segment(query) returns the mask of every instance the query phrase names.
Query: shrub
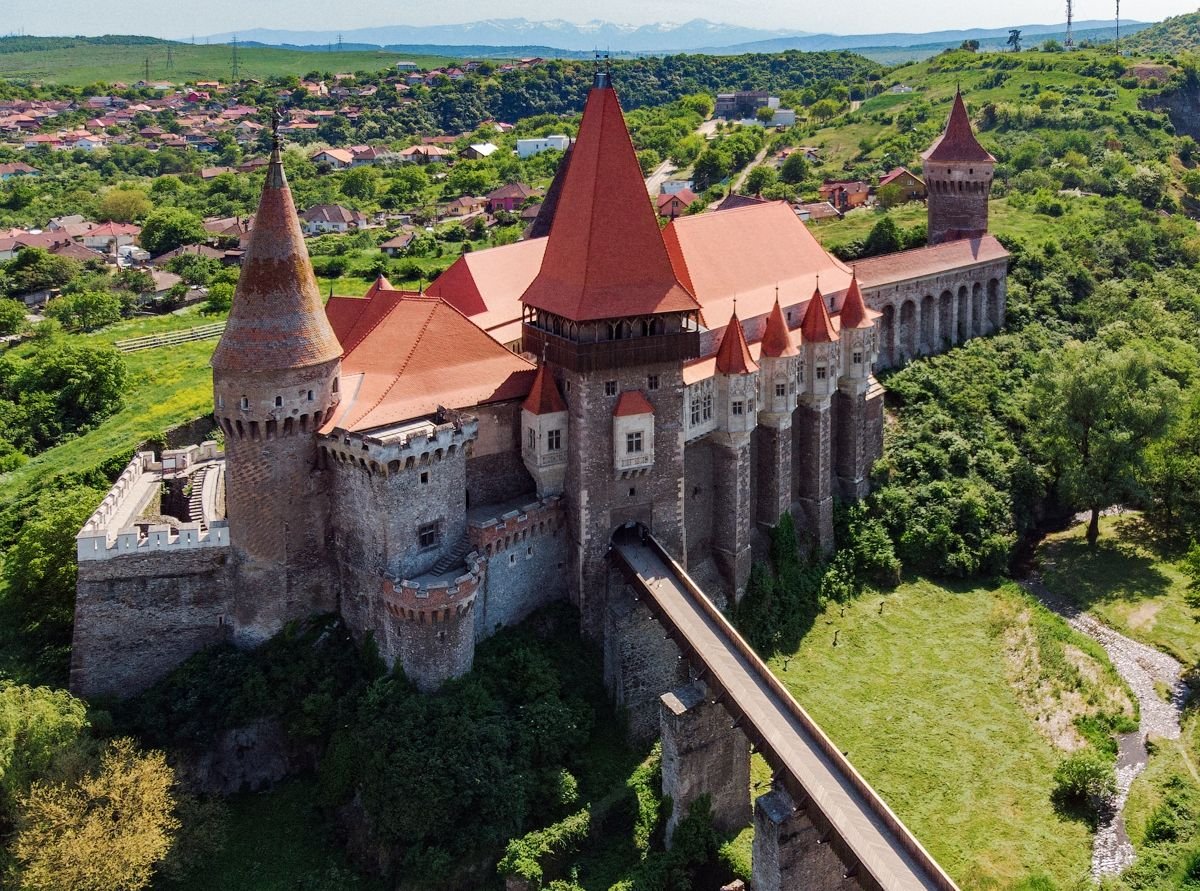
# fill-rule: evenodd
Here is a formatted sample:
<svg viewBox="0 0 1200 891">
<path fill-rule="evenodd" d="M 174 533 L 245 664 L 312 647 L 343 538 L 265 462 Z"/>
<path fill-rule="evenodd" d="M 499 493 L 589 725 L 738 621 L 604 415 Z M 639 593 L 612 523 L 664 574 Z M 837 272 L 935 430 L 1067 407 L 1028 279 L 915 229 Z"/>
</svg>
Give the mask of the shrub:
<svg viewBox="0 0 1200 891">
<path fill-rule="evenodd" d="M 1095 811 L 1116 795 L 1116 779 L 1112 764 L 1095 750 L 1087 748 L 1071 755 L 1060 763 L 1054 773 L 1054 794 L 1063 801 L 1084 806 Z"/>
</svg>

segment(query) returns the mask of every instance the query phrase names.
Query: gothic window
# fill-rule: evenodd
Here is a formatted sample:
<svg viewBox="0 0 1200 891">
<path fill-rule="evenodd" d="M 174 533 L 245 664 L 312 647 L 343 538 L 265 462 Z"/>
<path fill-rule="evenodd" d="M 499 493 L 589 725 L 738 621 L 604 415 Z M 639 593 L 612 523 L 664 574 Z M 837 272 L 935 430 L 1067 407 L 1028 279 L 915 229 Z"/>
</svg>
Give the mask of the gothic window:
<svg viewBox="0 0 1200 891">
<path fill-rule="evenodd" d="M 784 397 L 786 394 L 786 385 L 782 383 L 777 383 L 775 386 L 775 397 Z"/>
<path fill-rule="evenodd" d="M 605 381 L 604 387 L 605 395 L 611 397 L 617 395 L 617 381 L 613 380 Z"/>
<path fill-rule="evenodd" d="M 561 430 L 557 429 L 552 429 L 547 432 L 547 451 L 556 451 L 561 449 Z"/>
<path fill-rule="evenodd" d="M 421 549 L 429 549 L 437 546 L 440 538 L 439 522 L 434 522 L 421 525 L 418 528 L 418 544 Z"/>
<path fill-rule="evenodd" d="M 700 424 L 701 418 L 701 399 L 694 395 L 690 401 L 690 426 L 696 426 Z"/>
<path fill-rule="evenodd" d="M 731 403 L 731 411 L 734 416 L 740 416 L 744 414 L 745 406 L 742 400 L 736 400 Z"/>
<path fill-rule="evenodd" d="M 863 355 L 861 351 L 854 351 L 852 358 L 853 364 L 857 365 L 862 364 L 863 359 Z"/>
<path fill-rule="evenodd" d="M 816 380 L 822 380 L 826 379 L 827 371 L 825 365 L 818 365 L 815 370 L 815 376 Z"/>
<path fill-rule="evenodd" d="M 647 384 L 649 390 L 654 391 L 659 389 L 659 374 L 648 375 Z"/>
<path fill-rule="evenodd" d="M 702 409 L 703 420 L 707 421 L 711 420 L 713 413 L 713 398 L 711 394 L 705 394 L 703 398 Z"/>
<path fill-rule="evenodd" d="M 643 452 L 643 431 L 630 432 L 626 434 L 626 446 L 628 454 L 635 454 Z"/>
</svg>

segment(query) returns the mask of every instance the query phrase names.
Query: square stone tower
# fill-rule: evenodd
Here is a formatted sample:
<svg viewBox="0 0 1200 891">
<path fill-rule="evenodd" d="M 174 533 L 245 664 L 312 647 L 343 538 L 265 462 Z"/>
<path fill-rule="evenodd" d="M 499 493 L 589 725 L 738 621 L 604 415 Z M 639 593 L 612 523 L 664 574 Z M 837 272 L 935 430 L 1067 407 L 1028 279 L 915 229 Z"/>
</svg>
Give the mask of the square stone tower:
<svg viewBox="0 0 1200 891">
<path fill-rule="evenodd" d="M 944 132 L 923 155 L 927 197 L 928 221 L 928 243 L 933 245 L 964 238 L 976 238 L 986 234 L 988 227 L 988 202 L 996 159 L 980 145 L 975 136 L 960 92 L 956 92 L 950 115 Z"/>
</svg>

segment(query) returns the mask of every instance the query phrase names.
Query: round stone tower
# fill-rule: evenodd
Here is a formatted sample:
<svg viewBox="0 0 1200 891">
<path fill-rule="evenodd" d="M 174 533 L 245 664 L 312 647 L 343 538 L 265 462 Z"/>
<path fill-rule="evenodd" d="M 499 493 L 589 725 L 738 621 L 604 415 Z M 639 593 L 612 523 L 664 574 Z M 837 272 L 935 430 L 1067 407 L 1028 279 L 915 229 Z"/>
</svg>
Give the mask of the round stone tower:
<svg viewBox="0 0 1200 891">
<path fill-rule="evenodd" d="M 923 156 L 928 216 L 928 243 L 932 245 L 960 239 L 982 237 L 988 230 L 988 202 L 996 159 L 981 146 L 974 135 L 961 93 L 957 92 L 945 131 Z"/>
<path fill-rule="evenodd" d="M 226 329 L 212 357 L 215 416 L 226 433 L 226 506 L 236 573 L 237 609 L 232 621 L 235 638 L 251 643 L 275 633 L 287 620 L 334 608 L 336 601 L 325 552 L 328 494 L 318 463 L 316 434 L 330 418 L 339 400 L 338 387 L 342 349 L 326 317 L 277 147 L 272 155 Z"/>
</svg>

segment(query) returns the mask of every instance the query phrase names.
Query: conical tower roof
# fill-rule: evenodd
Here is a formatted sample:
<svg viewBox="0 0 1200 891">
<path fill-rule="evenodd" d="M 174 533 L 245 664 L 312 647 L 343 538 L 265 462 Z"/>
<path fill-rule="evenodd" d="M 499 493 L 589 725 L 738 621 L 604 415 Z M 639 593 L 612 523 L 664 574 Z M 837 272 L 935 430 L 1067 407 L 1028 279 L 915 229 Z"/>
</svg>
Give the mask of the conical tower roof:
<svg viewBox="0 0 1200 891">
<path fill-rule="evenodd" d="M 749 374 L 758 371 L 759 367 L 751 355 L 742 325 L 735 312 L 726 328 L 715 358 L 716 371 L 726 374 Z"/>
<path fill-rule="evenodd" d="M 315 366 L 339 358 L 343 351 L 327 319 L 277 148 L 272 154 L 225 332 L 212 356 L 211 365 L 217 371 L 264 372 Z"/>
<path fill-rule="evenodd" d="M 587 99 L 579 131 L 564 177 L 540 271 L 521 298 L 525 304 L 577 321 L 584 321 L 700 309 L 695 299 L 677 278 L 669 258 L 615 91 L 604 73 L 599 73 Z"/>
<path fill-rule="evenodd" d="M 793 342 L 777 296 L 775 303 L 768 317 L 761 343 L 761 353 L 763 357 L 780 358 L 793 357 L 799 354 Z"/>
<path fill-rule="evenodd" d="M 840 314 L 841 329 L 858 329 L 869 328 L 873 326 L 873 316 L 866 306 L 855 274 L 854 274 L 842 306 Z"/>
<path fill-rule="evenodd" d="M 995 162 L 995 158 L 980 145 L 976 138 L 960 91 L 956 91 L 951 111 L 944 132 L 922 156 L 925 161 L 936 161 Z"/>
<path fill-rule="evenodd" d="M 813 296 L 810 300 L 801 327 L 803 340 L 808 343 L 826 343 L 838 341 L 839 336 L 834 327 L 825 304 L 824 298 L 818 288 L 814 292 Z"/>
<path fill-rule="evenodd" d="M 554 378 L 549 374 L 546 364 L 542 363 L 538 366 L 535 378 L 529 393 L 523 403 L 522 408 L 536 415 L 564 412 L 567 408 L 562 398 Z"/>
</svg>

